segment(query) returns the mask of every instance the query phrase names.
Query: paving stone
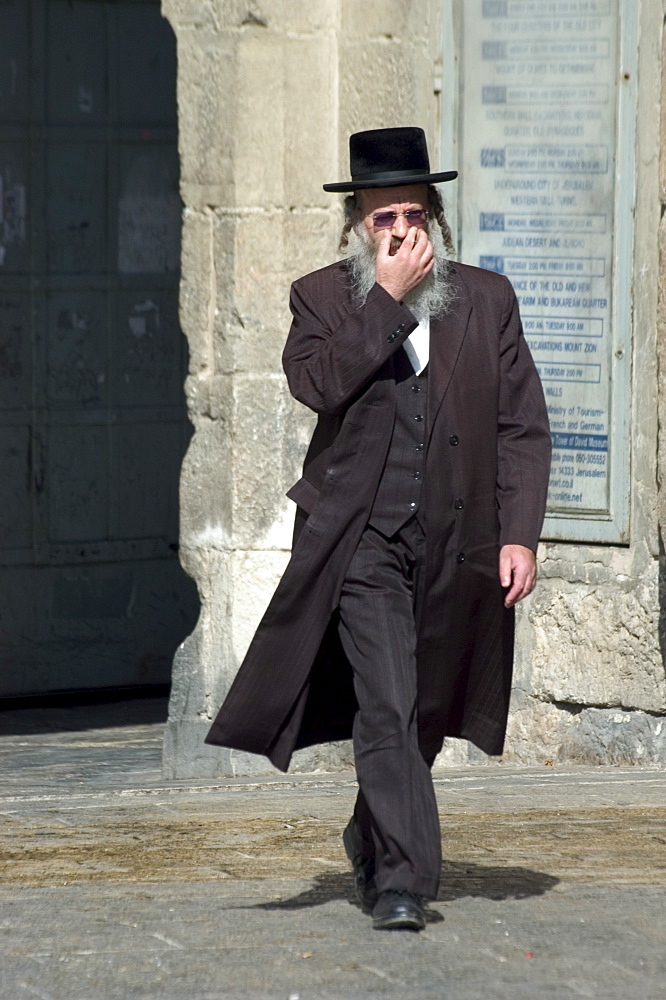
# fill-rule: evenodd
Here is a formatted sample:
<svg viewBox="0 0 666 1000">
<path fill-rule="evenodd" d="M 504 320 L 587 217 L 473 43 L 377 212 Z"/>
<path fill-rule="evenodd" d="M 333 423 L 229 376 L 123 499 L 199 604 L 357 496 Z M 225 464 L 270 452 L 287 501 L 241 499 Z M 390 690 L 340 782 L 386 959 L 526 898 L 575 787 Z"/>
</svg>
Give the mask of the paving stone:
<svg viewBox="0 0 666 1000">
<path fill-rule="evenodd" d="M 0 949 L 0 1000 L 220 1000 L 398 1000 L 579 1000 L 666 1000 L 666 777 L 650 768 L 549 766 L 525 768 L 495 764 L 440 771 L 435 777 L 445 851 L 441 890 L 423 934 L 375 932 L 354 901 L 352 880 L 339 838 L 355 795 L 354 774 L 278 775 L 273 778 L 167 782 L 160 775 L 160 751 L 164 717 L 157 704 L 132 705 L 111 707 L 0 713 Z"/>
</svg>

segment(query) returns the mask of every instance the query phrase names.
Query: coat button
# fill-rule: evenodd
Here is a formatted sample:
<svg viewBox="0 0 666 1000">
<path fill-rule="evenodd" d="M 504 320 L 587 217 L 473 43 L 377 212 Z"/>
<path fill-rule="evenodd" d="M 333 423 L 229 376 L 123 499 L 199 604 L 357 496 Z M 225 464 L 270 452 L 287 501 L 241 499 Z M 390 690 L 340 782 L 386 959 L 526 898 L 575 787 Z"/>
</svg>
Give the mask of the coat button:
<svg viewBox="0 0 666 1000">
<path fill-rule="evenodd" d="M 396 328 L 394 332 L 395 336 L 399 335 L 404 331 L 405 327 L 404 323 L 400 323 Z"/>
<path fill-rule="evenodd" d="M 464 563 L 465 559 L 465 556 L 462 552 L 457 554 L 457 563 L 460 564 Z"/>
<path fill-rule="evenodd" d="M 394 342 L 398 335 L 394 332 L 393 332 L 388 336 L 387 341 L 390 343 Z"/>
<path fill-rule="evenodd" d="M 424 421 L 423 420 L 423 415 L 419 414 L 418 414 L 414 416 L 415 421 L 420 422 Z"/>
<path fill-rule="evenodd" d="M 409 509 L 413 511 L 417 509 L 418 505 L 416 502 L 411 502 L 409 505 Z"/>
<path fill-rule="evenodd" d="M 418 385 L 413 384 L 411 387 L 412 391 L 412 392 L 417 393 L 421 391 L 421 387 Z"/>
<path fill-rule="evenodd" d="M 415 446 L 415 451 L 419 453 L 424 451 L 424 443 L 420 443 Z"/>
<path fill-rule="evenodd" d="M 459 445 L 459 438 L 456 434 L 452 434 L 451 436 L 450 434 L 449 441 L 450 445 L 455 446 Z"/>
<path fill-rule="evenodd" d="M 454 509 L 459 510 L 463 509 L 464 505 L 464 504 L 463 500 L 459 498 L 454 501 Z"/>
<path fill-rule="evenodd" d="M 420 471 L 416 471 L 413 475 L 413 477 L 415 480 L 419 480 L 422 478 L 422 474 Z"/>
</svg>

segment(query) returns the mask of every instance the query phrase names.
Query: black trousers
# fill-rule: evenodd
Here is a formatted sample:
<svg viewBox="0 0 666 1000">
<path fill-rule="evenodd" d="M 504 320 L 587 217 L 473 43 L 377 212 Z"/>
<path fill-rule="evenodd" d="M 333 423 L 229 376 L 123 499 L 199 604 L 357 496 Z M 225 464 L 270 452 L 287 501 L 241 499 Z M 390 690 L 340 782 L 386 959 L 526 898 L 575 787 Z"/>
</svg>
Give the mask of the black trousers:
<svg viewBox="0 0 666 1000">
<path fill-rule="evenodd" d="M 436 898 L 441 866 L 441 844 L 440 827 L 429 762 L 424 759 L 418 747 L 417 716 L 416 637 L 414 600 L 424 556 L 425 536 L 415 517 L 390 539 L 369 526 L 364 531 L 347 572 L 341 593 L 339 632 L 343 648 L 353 670 L 355 692 L 359 707 L 354 721 L 353 740 L 359 792 L 354 813 L 357 831 L 364 843 L 364 853 L 375 859 L 377 891 L 403 888 L 431 899 Z"/>
</svg>

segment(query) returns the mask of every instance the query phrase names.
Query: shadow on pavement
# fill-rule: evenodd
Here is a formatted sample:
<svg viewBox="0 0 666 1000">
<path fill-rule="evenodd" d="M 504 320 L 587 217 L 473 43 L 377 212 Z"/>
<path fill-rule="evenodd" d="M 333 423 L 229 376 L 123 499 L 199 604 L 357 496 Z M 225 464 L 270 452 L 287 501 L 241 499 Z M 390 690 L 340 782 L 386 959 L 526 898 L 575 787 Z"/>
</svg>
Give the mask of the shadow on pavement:
<svg viewBox="0 0 666 1000">
<path fill-rule="evenodd" d="M 552 875 L 521 867 L 484 866 L 471 863 L 444 861 L 442 867 L 440 890 L 438 896 L 438 901 L 450 901 L 465 897 L 479 897 L 499 901 L 510 899 L 519 899 L 542 895 L 551 890 L 560 880 Z"/>
<path fill-rule="evenodd" d="M 447 902 L 466 897 L 480 897 L 495 901 L 527 898 L 544 894 L 552 889 L 560 880 L 553 876 L 526 868 L 510 867 L 489 867 L 475 864 L 444 861 L 442 866 L 440 890 L 437 898 L 437 902 Z M 311 887 L 295 896 L 255 905 L 252 909 L 276 910 L 298 909 L 316 906 L 338 899 L 356 900 L 352 874 L 323 873 L 316 877 Z M 437 916 L 430 921 L 436 923 Z"/>
<path fill-rule="evenodd" d="M 0 736 L 24 735 L 63 732 L 76 732 L 89 730 L 166 723 L 168 712 L 168 697 L 166 691 L 161 687 L 127 693 L 101 692 L 64 694 L 49 698 L 19 699 L 3 701 L 0 713 Z"/>
</svg>

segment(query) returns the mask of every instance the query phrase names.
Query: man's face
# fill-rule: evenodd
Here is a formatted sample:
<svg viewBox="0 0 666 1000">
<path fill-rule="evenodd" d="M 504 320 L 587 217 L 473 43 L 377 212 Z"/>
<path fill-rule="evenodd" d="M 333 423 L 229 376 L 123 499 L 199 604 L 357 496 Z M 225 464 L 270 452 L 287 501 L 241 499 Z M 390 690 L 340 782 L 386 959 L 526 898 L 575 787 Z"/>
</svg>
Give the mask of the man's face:
<svg viewBox="0 0 666 1000">
<path fill-rule="evenodd" d="M 427 232 L 427 215 L 420 218 L 418 213 L 427 212 L 427 185 L 405 185 L 400 187 L 366 189 L 360 192 L 360 199 L 363 222 L 371 239 L 378 246 L 383 237 L 386 228 L 390 228 L 392 240 L 389 254 L 395 254 L 405 238 L 410 228 L 415 224 Z M 411 217 L 406 213 L 417 213 Z"/>
</svg>

